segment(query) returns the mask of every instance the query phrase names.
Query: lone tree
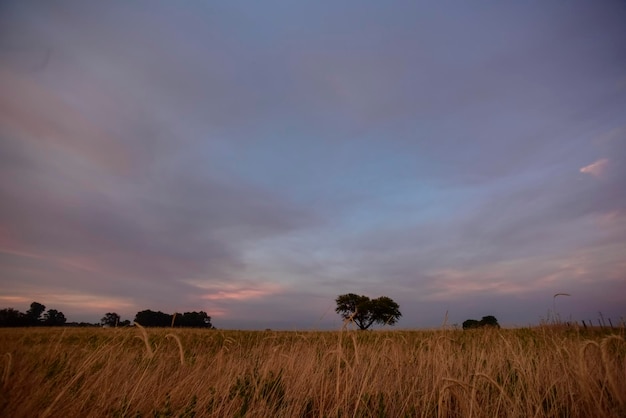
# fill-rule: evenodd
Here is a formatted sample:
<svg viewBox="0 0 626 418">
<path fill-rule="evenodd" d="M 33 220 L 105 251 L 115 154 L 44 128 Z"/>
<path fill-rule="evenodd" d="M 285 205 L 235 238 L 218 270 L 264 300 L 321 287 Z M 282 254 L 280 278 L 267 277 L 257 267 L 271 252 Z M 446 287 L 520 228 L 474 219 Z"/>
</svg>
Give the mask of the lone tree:
<svg viewBox="0 0 626 418">
<path fill-rule="evenodd" d="M 399 305 L 389 297 L 383 296 L 375 299 L 371 299 L 366 296 L 350 293 L 341 295 L 336 298 L 337 307 L 336 310 L 344 319 L 351 319 L 358 326 L 360 330 L 366 330 L 375 323 L 386 325 L 393 325 L 398 321 L 401 316 L 399 309 Z"/>
<path fill-rule="evenodd" d="M 101 318 L 100 322 L 102 326 L 113 327 L 117 327 L 120 322 L 120 315 L 114 312 L 109 312 L 105 314 L 105 316 Z"/>
</svg>

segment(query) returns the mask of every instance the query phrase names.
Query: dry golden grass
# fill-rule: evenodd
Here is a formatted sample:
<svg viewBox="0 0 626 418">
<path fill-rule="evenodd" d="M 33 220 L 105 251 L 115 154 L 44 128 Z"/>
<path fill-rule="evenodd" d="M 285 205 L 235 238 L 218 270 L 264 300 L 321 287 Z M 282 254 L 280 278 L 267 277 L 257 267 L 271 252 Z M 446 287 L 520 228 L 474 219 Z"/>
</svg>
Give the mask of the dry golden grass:
<svg viewBox="0 0 626 418">
<path fill-rule="evenodd" d="M 483 329 L 470 331 L 272 332 L 126 328 L 122 329 L 0 329 L 0 353 L 2 357 L 3 390 L 0 394 L 0 417 L 403 417 L 626 417 L 626 345 L 623 332 L 609 333 L 545 328 L 510 330 Z"/>
</svg>

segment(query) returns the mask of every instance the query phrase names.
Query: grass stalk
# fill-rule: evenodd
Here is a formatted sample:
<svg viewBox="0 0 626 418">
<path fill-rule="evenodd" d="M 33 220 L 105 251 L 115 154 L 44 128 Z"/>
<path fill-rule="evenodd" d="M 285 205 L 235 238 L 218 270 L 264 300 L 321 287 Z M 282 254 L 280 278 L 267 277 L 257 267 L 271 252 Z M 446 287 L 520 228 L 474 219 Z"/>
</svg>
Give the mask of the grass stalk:
<svg viewBox="0 0 626 418">
<path fill-rule="evenodd" d="M 171 333 L 166 335 L 166 338 L 171 338 L 175 340 L 177 344 L 179 352 L 179 357 L 181 366 L 184 366 L 185 362 L 184 352 L 182 344 L 180 338 L 176 335 Z"/>
<path fill-rule="evenodd" d="M 141 334 L 140 340 L 141 339 L 144 341 L 146 350 L 146 356 L 151 360 L 154 356 L 154 352 L 151 345 L 146 331 L 145 328 L 138 323 L 134 322 L 135 325 L 139 330 Z"/>
</svg>

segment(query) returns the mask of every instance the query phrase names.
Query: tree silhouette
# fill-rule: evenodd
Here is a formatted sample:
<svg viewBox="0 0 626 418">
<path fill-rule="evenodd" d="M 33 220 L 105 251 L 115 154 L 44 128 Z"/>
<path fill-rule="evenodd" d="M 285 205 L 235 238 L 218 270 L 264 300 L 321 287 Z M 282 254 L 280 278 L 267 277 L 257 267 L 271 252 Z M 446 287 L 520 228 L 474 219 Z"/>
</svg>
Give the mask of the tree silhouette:
<svg viewBox="0 0 626 418">
<path fill-rule="evenodd" d="M 386 325 L 393 325 L 398 321 L 401 316 L 399 309 L 399 305 L 389 297 L 383 296 L 375 299 L 371 299 L 366 296 L 349 293 L 337 297 L 335 301 L 337 302 L 336 312 L 341 315 L 344 320 L 350 319 L 358 326 L 360 330 L 365 330 L 371 327 L 375 323 Z"/>
<path fill-rule="evenodd" d="M 49 309 L 44 315 L 43 324 L 47 326 L 62 326 L 66 323 L 66 319 L 63 313 L 58 311 L 54 309 Z"/>
<path fill-rule="evenodd" d="M 485 316 L 481 319 L 480 324 L 482 326 L 488 326 L 493 327 L 500 328 L 500 326 L 497 320 L 494 316 L 488 315 L 490 316 Z"/>
<path fill-rule="evenodd" d="M 110 313 L 106 313 L 104 317 L 102 317 L 100 322 L 103 326 L 116 327 L 120 322 L 120 315 L 114 312 L 113 313 L 109 312 Z"/>
<path fill-rule="evenodd" d="M 27 325 L 27 319 L 24 313 L 12 308 L 5 308 L 0 310 L 0 327 L 16 327 L 23 326 Z"/>
<path fill-rule="evenodd" d="M 182 314 L 178 313 L 171 315 L 160 311 L 156 312 L 151 310 L 145 310 L 137 313 L 135 317 L 135 322 L 146 327 L 171 327 L 169 326 L 179 327 L 212 328 L 211 319 L 206 312 L 202 311 L 198 312 L 186 312 Z"/>
<path fill-rule="evenodd" d="M 198 312 L 186 312 L 183 314 L 176 313 L 173 319 L 173 326 L 178 327 L 208 328 L 212 328 L 211 319 L 206 312 L 202 311 Z"/>
<path fill-rule="evenodd" d="M 169 314 L 164 313 L 160 311 L 145 310 L 137 313 L 134 321 L 145 327 L 167 327 L 171 326 L 173 316 Z"/>
<path fill-rule="evenodd" d="M 38 326 L 62 326 L 66 324 L 66 318 L 64 314 L 58 310 L 52 309 L 48 310 L 44 315 L 45 305 L 37 302 L 32 302 L 29 310 L 25 313 L 19 312 L 18 310 L 11 308 L 5 308 L 0 310 L 0 327 Z"/>
<path fill-rule="evenodd" d="M 464 330 L 467 329 L 472 329 L 486 327 L 490 327 L 501 328 L 497 320 L 494 316 L 490 315 L 488 316 L 484 316 L 480 321 L 473 319 L 469 319 L 463 322 L 462 326 Z"/>
<path fill-rule="evenodd" d="M 462 327 L 464 330 L 468 329 L 479 328 L 480 326 L 480 322 L 477 320 L 473 319 L 469 319 L 465 321 L 464 321 L 462 325 Z"/>
<path fill-rule="evenodd" d="M 32 302 L 29 309 L 26 313 L 27 320 L 30 325 L 38 325 L 41 323 L 40 319 L 42 315 L 46 308 L 45 305 L 41 304 L 37 302 Z"/>
</svg>

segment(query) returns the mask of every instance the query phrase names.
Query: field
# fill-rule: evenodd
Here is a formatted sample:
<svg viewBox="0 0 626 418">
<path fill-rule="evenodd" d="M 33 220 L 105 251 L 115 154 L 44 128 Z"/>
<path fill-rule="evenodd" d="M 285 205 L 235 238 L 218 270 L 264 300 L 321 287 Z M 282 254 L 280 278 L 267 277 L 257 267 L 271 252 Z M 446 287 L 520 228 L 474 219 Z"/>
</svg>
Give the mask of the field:
<svg viewBox="0 0 626 418">
<path fill-rule="evenodd" d="M 626 417 L 626 343 L 623 330 L 608 331 L 543 327 L 511 330 L 483 329 L 476 330 L 299 332 L 194 330 L 182 329 L 143 329 L 135 327 L 119 329 L 42 328 L 0 329 L 1 382 L 0 417 L 394 417 Z"/>
</svg>

